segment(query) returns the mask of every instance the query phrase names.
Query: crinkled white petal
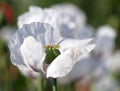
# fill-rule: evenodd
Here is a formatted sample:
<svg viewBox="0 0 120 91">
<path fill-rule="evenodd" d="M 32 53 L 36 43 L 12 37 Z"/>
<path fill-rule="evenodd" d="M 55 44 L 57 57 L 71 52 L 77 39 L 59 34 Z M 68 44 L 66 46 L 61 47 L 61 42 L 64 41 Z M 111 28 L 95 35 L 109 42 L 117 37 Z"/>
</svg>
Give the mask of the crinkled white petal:
<svg viewBox="0 0 120 91">
<path fill-rule="evenodd" d="M 20 28 L 25 24 L 29 24 L 33 22 L 42 22 L 44 19 L 44 14 L 42 10 L 41 11 L 39 10 L 40 11 L 33 10 L 35 11 L 31 10 L 30 12 L 27 12 L 23 14 L 18 17 L 18 27 Z"/>
<path fill-rule="evenodd" d="M 46 74 L 48 79 L 48 77 L 58 78 L 56 77 L 62 77 L 66 75 L 68 73 L 69 73 L 73 66 L 74 66 L 75 62 L 74 58 L 74 54 L 73 50 L 68 50 L 58 56 L 49 66 L 47 69 Z"/>
<path fill-rule="evenodd" d="M 29 12 L 32 12 L 33 14 L 32 14 L 33 16 L 36 15 L 36 19 L 37 17 L 41 17 L 42 18 L 37 20 L 40 20 L 37 22 L 41 22 L 50 24 L 52 27 L 56 28 L 57 27 L 57 23 L 58 13 L 54 10 L 50 8 L 47 8 L 43 9 L 40 7 L 34 6 L 30 6 L 29 8 Z M 43 17 L 39 16 L 39 14 L 39 13 L 41 13 Z M 36 12 L 38 13 L 38 14 L 34 14 L 35 11 Z M 35 22 L 36 22 L 38 21 L 32 20 Z"/>
<path fill-rule="evenodd" d="M 49 8 L 45 8 L 44 10 L 45 18 L 43 22 L 50 24 L 55 30 L 53 34 L 55 44 L 56 42 L 57 44 L 57 40 L 58 42 L 61 38 L 61 37 L 58 25 L 58 12 L 56 10 Z"/>
<path fill-rule="evenodd" d="M 68 48 L 73 48 L 79 51 L 79 52 L 85 54 L 83 53 L 88 53 L 89 52 L 95 48 L 95 40 L 92 38 L 83 40 L 69 39 L 65 39 L 59 43 L 60 47 L 60 51 L 63 52 L 65 50 L 70 49 Z"/>
<path fill-rule="evenodd" d="M 10 56 L 12 64 L 13 64 L 19 68 L 20 70 L 21 68 L 21 70 L 26 68 L 27 66 L 22 59 L 21 56 L 19 49 L 20 46 L 22 41 L 22 38 L 20 38 L 20 34 L 16 33 L 9 42 L 8 44 L 10 51 Z"/>
<path fill-rule="evenodd" d="M 45 54 L 42 44 L 40 44 L 37 40 L 33 39 L 35 38 L 31 36 L 27 36 L 29 37 L 25 38 L 23 43 L 20 48 L 20 51 L 25 64 L 29 67 L 30 67 L 34 70 L 37 71 L 41 71 L 42 70 L 43 72 L 43 62 L 45 59 Z"/>
<path fill-rule="evenodd" d="M 33 37 L 35 38 L 43 44 L 43 47 L 45 45 L 54 43 L 53 34 L 53 32 L 54 30 L 52 26 L 48 24 L 38 22 L 34 22 L 34 23 L 24 25 L 22 29 L 23 29 L 24 33 L 25 36 L 25 33 L 31 36 L 35 36 Z"/>
<path fill-rule="evenodd" d="M 30 12 L 38 12 L 36 11 L 40 12 L 38 11 L 42 12 L 42 8 L 41 8 L 37 6 L 30 6 L 29 9 Z"/>
</svg>

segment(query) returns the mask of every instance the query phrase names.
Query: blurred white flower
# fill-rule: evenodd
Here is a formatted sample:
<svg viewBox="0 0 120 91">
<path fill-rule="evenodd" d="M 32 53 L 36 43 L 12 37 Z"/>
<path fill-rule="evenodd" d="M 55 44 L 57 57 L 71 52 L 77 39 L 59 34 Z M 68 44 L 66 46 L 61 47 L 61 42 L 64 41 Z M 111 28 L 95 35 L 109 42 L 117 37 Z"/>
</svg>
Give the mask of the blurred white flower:
<svg viewBox="0 0 120 91">
<path fill-rule="evenodd" d="M 10 53 L 11 59 L 13 64 L 17 66 L 20 70 L 24 69 L 29 68 L 37 72 L 41 72 L 41 71 L 46 73 L 47 78 L 50 77 L 56 78 L 57 77 L 62 77 L 69 73 L 73 67 L 76 62 L 80 60 L 79 59 L 87 53 L 91 51 L 95 46 L 94 41 L 94 39 L 78 40 L 62 38 L 57 40 L 60 40 L 56 42 L 54 39 L 55 37 L 53 36 L 55 32 L 53 31 L 55 31 L 49 24 L 41 23 L 30 23 L 32 24 L 27 24 L 25 25 L 16 32 L 9 43 Z M 46 59 L 47 55 L 46 51 L 50 52 L 49 49 L 49 48 L 54 51 L 54 49 L 56 50 L 55 53 L 59 51 L 60 53 L 56 58 L 51 61 L 47 68 L 43 67 L 47 64 Z M 54 55 L 49 55 L 47 56 L 51 57 Z M 56 49 L 56 46 L 58 47 L 60 48 Z M 48 47 L 48 51 L 47 49 Z"/>
<path fill-rule="evenodd" d="M 102 79 L 98 81 L 98 82 L 93 84 L 92 87 L 92 91 L 97 91 L 95 90 L 100 91 L 116 91 L 118 86 L 117 82 L 109 75 L 106 76 Z"/>
<path fill-rule="evenodd" d="M 106 65 L 110 73 L 113 73 L 118 72 L 116 73 L 120 72 L 120 51 L 115 51 L 117 52 L 112 53 L 112 55 L 107 58 Z"/>
<path fill-rule="evenodd" d="M 0 38 L 7 43 L 8 43 L 9 39 L 13 36 L 11 35 L 14 35 L 16 28 L 11 26 L 6 26 L 0 29 Z"/>
<path fill-rule="evenodd" d="M 68 3 L 63 4 L 53 5 L 51 8 L 56 10 L 59 16 L 58 19 L 58 26 L 60 30 L 62 36 L 65 37 L 70 38 L 74 38 L 76 33 L 77 33 L 82 30 L 86 23 L 86 16 L 84 12 L 76 7 L 75 5 Z"/>
<path fill-rule="evenodd" d="M 95 53 L 99 55 L 106 56 L 110 55 L 112 52 L 114 48 L 114 44 L 116 36 L 116 33 L 114 29 L 107 25 L 105 25 L 100 27 L 99 27 L 96 34 L 96 44 Z"/>
<path fill-rule="evenodd" d="M 79 31 L 73 34 L 75 35 L 74 38 L 77 39 L 85 39 L 94 37 L 94 28 L 92 26 L 88 25 L 85 26 Z"/>
</svg>

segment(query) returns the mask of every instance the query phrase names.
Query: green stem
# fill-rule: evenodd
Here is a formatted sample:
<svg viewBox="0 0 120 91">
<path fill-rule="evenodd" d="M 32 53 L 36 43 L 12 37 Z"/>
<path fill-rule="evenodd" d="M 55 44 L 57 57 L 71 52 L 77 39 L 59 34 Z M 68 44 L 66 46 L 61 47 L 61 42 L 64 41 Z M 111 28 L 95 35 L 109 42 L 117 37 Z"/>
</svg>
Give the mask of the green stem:
<svg viewBox="0 0 120 91">
<path fill-rule="evenodd" d="M 70 91 L 74 91 L 75 89 L 74 90 L 75 83 L 73 82 L 71 82 L 69 86 L 70 87 Z"/>
<path fill-rule="evenodd" d="M 39 80 L 40 78 L 39 83 L 38 91 L 44 91 L 44 79 L 41 73 L 40 76 Z"/>
<path fill-rule="evenodd" d="M 57 91 L 57 79 L 56 78 L 52 78 L 53 82 L 53 91 Z"/>
<path fill-rule="evenodd" d="M 8 83 L 9 85 L 8 80 L 8 75 L 6 71 L 5 76 L 5 91 L 8 91 Z"/>
</svg>

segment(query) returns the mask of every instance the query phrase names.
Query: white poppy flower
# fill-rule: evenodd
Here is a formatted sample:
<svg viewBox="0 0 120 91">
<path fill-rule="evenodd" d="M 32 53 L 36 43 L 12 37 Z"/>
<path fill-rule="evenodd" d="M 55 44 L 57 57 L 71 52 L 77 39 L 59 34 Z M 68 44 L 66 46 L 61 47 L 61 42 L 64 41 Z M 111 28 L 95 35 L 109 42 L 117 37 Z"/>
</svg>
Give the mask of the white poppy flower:
<svg viewBox="0 0 120 91">
<path fill-rule="evenodd" d="M 42 22 L 43 21 L 45 17 L 43 12 L 41 8 L 37 9 L 36 10 L 36 7 L 34 11 L 30 6 L 30 10 L 27 12 L 23 14 L 18 17 L 18 22 L 17 23 L 19 28 L 23 28 L 21 27 L 25 24 L 29 24 L 33 22 Z"/>
<path fill-rule="evenodd" d="M 95 47 L 94 40 L 92 39 L 81 40 L 67 39 L 61 39 L 61 40 L 56 42 L 54 39 L 54 34 L 53 34 L 55 30 L 48 24 L 42 23 L 30 23 L 32 24 L 28 24 L 24 25 L 21 29 L 18 29 L 18 30 L 12 38 L 9 43 L 10 53 L 11 59 L 13 64 L 17 66 L 20 70 L 25 69 L 27 67 L 37 72 L 42 72 L 46 73 L 47 78 L 50 77 L 56 78 L 57 77 L 62 77 L 69 73 L 73 67 L 74 65 L 82 56 L 83 55 L 89 52 Z M 44 67 L 48 60 L 50 60 L 52 56 L 56 55 L 57 54 L 57 55 L 49 64 L 47 68 L 45 67 Z M 50 51 L 49 50 L 49 49 L 53 51 L 51 52 L 55 54 L 53 55 L 48 55 Z M 57 52 L 59 51 L 59 56 Z"/>
<path fill-rule="evenodd" d="M 77 6 L 71 5 L 73 4 L 65 3 L 67 4 L 63 4 L 53 5 L 51 8 L 56 10 L 57 11 L 59 16 L 58 19 L 58 25 L 62 36 L 65 37 L 70 38 L 74 38 L 75 34 L 76 33 L 77 33 L 82 30 L 86 23 L 86 16 L 84 12 L 76 7 Z"/>
<path fill-rule="evenodd" d="M 115 38 L 116 37 L 116 33 L 114 29 L 107 25 L 103 25 L 105 26 L 100 26 L 102 27 L 98 28 L 96 35 L 96 44 L 95 53 L 97 54 L 101 54 L 105 56 L 108 55 L 113 51 Z"/>
</svg>

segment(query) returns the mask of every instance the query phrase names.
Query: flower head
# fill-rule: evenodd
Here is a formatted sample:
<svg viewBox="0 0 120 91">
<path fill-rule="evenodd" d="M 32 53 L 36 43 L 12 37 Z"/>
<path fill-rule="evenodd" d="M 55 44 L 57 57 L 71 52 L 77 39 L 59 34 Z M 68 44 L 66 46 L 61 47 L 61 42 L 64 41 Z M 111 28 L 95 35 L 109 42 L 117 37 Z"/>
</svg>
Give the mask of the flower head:
<svg viewBox="0 0 120 91">
<path fill-rule="evenodd" d="M 101 54 L 105 56 L 106 55 L 110 54 L 113 50 L 114 46 L 114 42 L 116 35 L 116 33 L 114 29 L 107 25 L 103 25 L 105 26 L 101 26 L 100 29 L 99 27 L 97 32 L 96 35 L 96 45 L 95 52 L 96 54 L 100 54 L 101 56 Z"/>
<path fill-rule="evenodd" d="M 10 41 L 9 44 L 10 51 L 12 63 L 17 66 L 21 70 L 26 68 L 27 67 L 37 72 L 41 72 L 45 73 L 47 77 L 51 77 L 55 78 L 58 77 L 62 77 L 69 73 L 76 62 L 85 54 L 91 51 L 95 46 L 94 41 L 93 39 L 79 40 L 69 39 L 63 38 L 57 39 L 60 41 L 55 41 L 54 33 L 55 29 L 48 24 L 36 22 L 33 23 L 24 25 L 23 27 L 17 30 L 17 31 Z M 52 60 L 51 62 L 47 63 L 46 60 L 49 61 L 46 57 L 49 56 L 47 57 L 55 56 Z M 46 71 L 44 68 L 44 65 L 48 64 L 47 65 Z M 51 54 L 48 55 L 47 50 L 48 52 L 52 52 Z M 48 50 L 50 47 L 50 50 L 48 51 Z M 57 56 L 54 55 L 56 55 L 57 53 Z M 46 49 L 47 47 L 48 49 Z M 53 51 L 50 51 L 51 50 Z M 54 52 L 56 53 L 53 53 Z"/>
<path fill-rule="evenodd" d="M 81 31 L 85 25 L 86 23 L 86 16 L 84 12 L 76 7 L 76 6 L 69 3 L 65 3 L 67 4 L 63 4 L 53 5 L 51 8 L 57 11 L 58 15 L 58 26 L 60 30 L 62 36 L 65 37 L 69 38 L 73 38 L 75 37 L 75 33 Z"/>
</svg>

